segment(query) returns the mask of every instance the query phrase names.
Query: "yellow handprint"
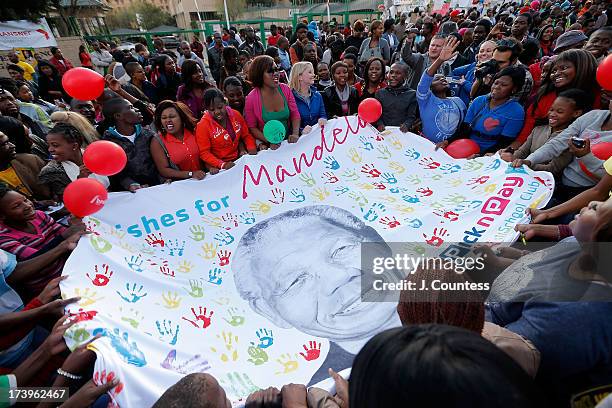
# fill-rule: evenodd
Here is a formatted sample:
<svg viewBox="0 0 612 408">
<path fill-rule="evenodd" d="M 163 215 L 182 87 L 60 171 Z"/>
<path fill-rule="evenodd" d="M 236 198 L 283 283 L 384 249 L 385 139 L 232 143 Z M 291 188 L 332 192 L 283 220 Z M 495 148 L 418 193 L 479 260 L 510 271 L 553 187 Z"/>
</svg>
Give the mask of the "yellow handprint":
<svg viewBox="0 0 612 408">
<path fill-rule="evenodd" d="M 361 183 L 357 186 L 363 190 L 373 190 L 375 188 L 372 184 L 366 183 Z"/>
<path fill-rule="evenodd" d="M 323 187 L 324 188 L 318 188 L 314 190 L 313 191 L 311 194 L 312 196 L 320 201 L 324 201 L 330 194 L 328 190 L 327 192 L 327 189 Z"/>
<path fill-rule="evenodd" d="M 183 261 L 179 263 L 178 266 L 177 270 L 182 273 L 187 273 L 191 272 L 194 266 L 191 262 L 187 261 Z"/>
<path fill-rule="evenodd" d="M 223 331 L 221 335 L 217 335 L 218 338 L 223 340 L 227 353 L 222 351 L 221 350 L 220 360 L 226 363 L 231 360 L 232 361 L 237 361 L 238 357 L 238 352 L 236 348 L 236 344 L 238 343 L 238 337 L 230 332 Z M 215 347 L 211 347 L 211 351 L 216 353 L 218 352 Z"/>
<path fill-rule="evenodd" d="M 178 296 L 178 292 L 173 292 L 169 291 L 166 293 L 162 293 L 162 299 L 164 303 L 163 306 L 168 309 L 175 309 L 179 307 L 182 300 L 182 298 Z"/>
<path fill-rule="evenodd" d="M 103 299 L 103 297 L 96 298 L 97 292 L 92 290 L 90 292 L 90 288 L 85 288 L 82 292 L 80 288 L 76 288 L 74 294 L 75 297 L 79 297 L 82 299 L 77 303 L 83 308 L 87 307 L 93 304 L 99 300 Z"/>
<path fill-rule="evenodd" d="M 362 162 L 362 159 L 363 161 L 361 154 L 355 149 L 357 148 L 351 148 L 350 150 L 349 148 L 347 155 L 353 163 L 357 164 Z"/>
<path fill-rule="evenodd" d="M 483 188 L 484 192 L 488 194 L 492 193 L 496 190 L 497 186 L 496 184 L 492 183 L 493 184 L 489 184 Z"/>
<path fill-rule="evenodd" d="M 403 149 L 403 145 L 400 140 L 397 136 L 393 136 L 388 139 L 391 143 L 392 147 L 397 150 L 401 150 Z"/>
<path fill-rule="evenodd" d="M 401 204 L 399 205 L 394 206 L 394 209 L 404 214 L 409 214 L 415 211 L 414 208 L 406 205 Z"/>
<path fill-rule="evenodd" d="M 396 198 L 390 195 L 386 195 L 380 198 L 383 200 L 389 203 L 394 203 L 398 200 Z"/>
<path fill-rule="evenodd" d="M 137 252 L 137 249 L 133 246 L 128 243 L 121 240 L 118 244 L 120 248 L 121 248 L 133 254 Z"/>
<path fill-rule="evenodd" d="M 266 214 L 271 210 L 271 206 L 267 203 L 260 200 L 258 200 L 250 205 L 249 207 L 251 211 L 258 212 L 262 214 Z"/>
<path fill-rule="evenodd" d="M 393 161 L 392 160 L 389 164 L 390 169 L 394 171 L 395 173 L 400 174 L 404 173 L 406 169 L 400 163 Z"/>
<path fill-rule="evenodd" d="M 217 254 L 218 246 L 218 244 L 208 243 L 204 243 L 201 248 L 203 252 L 198 254 L 201 257 L 207 260 L 210 260 L 215 258 Z"/>
<path fill-rule="evenodd" d="M 201 218 L 206 224 L 212 227 L 222 227 L 222 221 L 220 217 L 205 216 Z"/>
<path fill-rule="evenodd" d="M 447 180 L 446 184 L 452 187 L 457 187 L 463 183 L 463 180 L 459 178 L 454 178 Z"/>
<path fill-rule="evenodd" d="M 289 354 L 285 353 L 280 356 L 276 361 L 282 366 L 282 371 L 278 371 L 274 374 L 280 375 L 278 374 L 287 374 L 297 370 L 298 368 L 298 361 Z"/>
</svg>

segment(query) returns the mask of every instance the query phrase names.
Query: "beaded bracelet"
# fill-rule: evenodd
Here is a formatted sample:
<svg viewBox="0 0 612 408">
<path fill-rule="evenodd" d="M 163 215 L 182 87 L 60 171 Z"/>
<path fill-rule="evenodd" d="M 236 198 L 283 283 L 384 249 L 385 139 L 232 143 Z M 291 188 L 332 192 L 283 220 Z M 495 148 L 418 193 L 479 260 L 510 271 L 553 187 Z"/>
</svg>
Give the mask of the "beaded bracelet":
<svg viewBox="0 0 612 408">
<path fill-rule="evenodd" d="M 72 380 L 79 380 L 83 378 L 82 376 L 72 374 L 65 371 L 60 368 L 59 368 L 56 370 L 57 374 L 58 374 Z"/>
</svg>

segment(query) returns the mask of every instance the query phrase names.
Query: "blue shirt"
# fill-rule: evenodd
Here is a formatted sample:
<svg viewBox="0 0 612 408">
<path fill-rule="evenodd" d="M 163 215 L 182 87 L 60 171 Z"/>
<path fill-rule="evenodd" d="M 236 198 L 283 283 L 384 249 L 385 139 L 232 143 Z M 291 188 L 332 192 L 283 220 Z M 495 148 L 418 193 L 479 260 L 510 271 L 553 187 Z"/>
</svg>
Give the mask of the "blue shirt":
<svg viewBox="0 0 612 408">
<path fill-rule="evenodd" d="M 476 63 L 474 63 L 455 68 L 452 72 L 453 77 L 457 77 L 459 78 L 464 77 L 464 82 L 461 84 L 452 84 L 451 88 L 455 93 L 456 96 L 460 97 L 465 104 L 469 106 L 470 100 L 470 92 L 472 87 L 475 80 L 475 73 Z"/>
<path fill-rule="evenodd" d="M 278 51 L 279 51 L 279 55 L 281 62 L 281 68 L 287 72 L 287 73 L 290 71 L 291 67 L 290 57 L 288 52 L 279 48 Z"/>
<path fill-rule="evenodd" d="M 423 125 L 423 133 L 427 139 L 435 143 L 439 143 L 453 135 L 460 124 L 466 112 L 466 106 L 459 97 L 440 98 L 434 95 L 430 89 L 433 78 L 425 71 L 422 76 L 417 88 L 417 98 L 421 120 Z"/>
<path fill-rule="evenodd" d="M 470 136 L 480 147 L 482 152 L 487 150 L 496 145 L 501 138 L 507 138 L 509 141 L 514 140 L 522 128 L 524 120 L 524 109 L 516 100 L 511 99 L 503 104 L 491 109 L 489 104 L 490 100 L 490 93 L 474 99 L 468 109 L 464 122 L 470 125 L 472 130 Z"/>
<path fill-rule="evenodd" d="M 309 99 L 307 102 L 296 90 L 292 90 L 301 119 L 300 128 L 300 132 L 307 126 L 315 126 L 320 118 L 327 119 L 327 116 L 322 96 L 315 88 L 317 87 L 311 86 L 310 90 L 311 94 Z"/>
</svg>

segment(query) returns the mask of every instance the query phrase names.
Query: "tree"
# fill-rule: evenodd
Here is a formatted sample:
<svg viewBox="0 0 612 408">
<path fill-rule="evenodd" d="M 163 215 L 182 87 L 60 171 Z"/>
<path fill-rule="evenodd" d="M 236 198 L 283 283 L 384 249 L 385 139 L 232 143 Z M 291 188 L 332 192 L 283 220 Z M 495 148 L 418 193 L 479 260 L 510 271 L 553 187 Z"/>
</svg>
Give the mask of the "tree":
<svg viewBox="0 0 612 408">
<path fill-rule="evenodd" d="M 106 22 L 108 27 L 112 29 L 119 28 L 129 28 L 138 29 L 139 27 L 136 15 L 140 15 L 141 28 L 147 30 L 160 25 L 176 25 L 175 19 L 168 13 L 162 9 L 152 4 L 141 1 L 124 8 L 116 9 L 106 16 Z"/>
<path fill-rule="evenodd" d="M 227 6 L 228 17 L 230 21 L 235 20 L 239 17 L 246 8 L 247 4 L 246 0 L 226 0 Z M 225 19 L 226 18 L 225 13 L 223 0 L 217 0 L 217 9 L 220 15 Z"/>
</svg>

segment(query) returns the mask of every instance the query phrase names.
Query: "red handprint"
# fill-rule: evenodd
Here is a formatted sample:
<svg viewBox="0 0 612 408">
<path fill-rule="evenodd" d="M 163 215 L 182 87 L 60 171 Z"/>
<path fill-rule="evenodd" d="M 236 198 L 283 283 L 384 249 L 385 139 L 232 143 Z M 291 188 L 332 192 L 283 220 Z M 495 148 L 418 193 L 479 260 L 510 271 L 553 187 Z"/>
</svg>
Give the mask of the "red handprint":
<svg viewBox="0 0 612 408">
<path fill-rule="evenodd" d="M 107 374 L 106 370 L 99 372 L 95 372 L 93 376 L 93 380 L 96 385 L 100 385 L 105 384 L 112 382 L 115 377 L 115 373 L 110 370 Z M 116 395 L 122 392 L 124 386 L 122 382 L 118 382 L 120 383 L 112 389 L 111 393 Z"/>
<path fill-rule="evenodd" d="M 379 220 L 380 223 L 386 226 L 386 228 L 391 229 L 397 227 L 402 224 L 393 216 L 391 217 L 385 216 Z"/>
<path fill-rule="evenodd" d="M 149 245 L 153 247 L 163 247 L 165 246 L 165 242 L 163 238 L 161 233 L 157 234 L 153 233 L 152 234 L 148 234 L 145 238 L 145 242 Z"/>
<path fill-rule="evenodd" d="M 383 183 L 378 182 L 374 182 L 372 183 L 371 183 L 375 188 L 380 190 L 384 190 L 386 189 L 386 185 Z"/>
<path fill-rule="evenodd" d="M 319 358 L 320 354 L 321 342 L 317 343 L 316 341 L 310 341 L 308 345 L 304 344 L 303 347 L 306 353 L 300 351 L 300 355 L 307 361 L 311 361 L 315 360 Z"/>
<path fill-rule="evenodd" d="M 268 200 L 270 202 L 274 204 L 280 204 L 284 202 L 284 198 L 285 198 L 283 190 L 282 190 L 278 188 L 275 188 L 271 190 L 272 195 L 272 199 Z"/>
<path fill-rule="evenodd" d="M 465 184 L 467 185 L 480 184 L 480 185 L 484 184 L 489 180 L 490 176 L 482 176 L 480 177 L 471 179 L 470 181 Z"/>
<path fill-rule="evenodd" d="M 375 178 L 380 176 L 381 172 L 375 168 L 376 167 L 372 164 L 366 164 L 361 167 L 361 172 L 367 174 L 368 178 L 369 177 Z"/>
<path fill-rule="evenodd" d="M 90 220 L 85 223 L 86 230 L 90 232 L 95 235 L 99 236 L 100 235 L 99 233 L 95 231 L 95 229 L 98 225 L 98 224 Z"/>
<path fill-rule="evenodd" d="M 453 221 L 457 221 L 460 215 L 453 211 L 439 210 L 440 209 L 432 211 L 434 214 L 450 220 L 451 222 Z"/>
<path fill-rule="evenodd" d="M 324 182 L 327 184 L 327 183 L 332 184 L 337 183 L 339 180 L 337 176 L 330 172 L 325 172 L 322 177 L 327 179 L 328 180 Z"/>
<path fill-rule="evenodd" d="M 225 266 L 229 264 L 230 260 L 231 252 L 226 250 L 222 250 L 216 255 L 218 255 L 219 261 L 219 265 L 221 266 Z"/>
<path fill-rule="evenodd" d="M 96 311 L 84 311 L 81 307 L 77 313 L 70 312 L 69 315 L 71 319 L 72 320 L 78 322 L 87 321 L 91 320 L 96 316 L 98 312 Z"/>
<path fill-rule="evenodd" d="M 108 264 L 102 264 L 101 268 L 104 270 L 100 271 L 99 272 L 98 265 L 94 266 L 95 276 L 92 278 L 87 272 L 86 275 L 92 282 L 96 286 L 104 286 L 108 284 L 114 272 L 110 270 Z"/>
<path fill-rule="evenodd" d="M 374 137 L 375 140 L 379 142 L 382 141 L 384 141 L 384 137 L 379 133 L 377 133 Z"/>
<path fill-rule="evenodd" d="M 442 237 L 448 236 L 449 234 L 447 230 L 443 228 L 437 229 L 439 228 L 434 228 L 433 234 L 431 238 L 429 240 L 424 232 L 423 235 L 427 244 L 437 247 L 440 247 L 444 241 Z"/>
<path fill-rule="evenodd" d="M 421 187 L 416 190 L 416 192 L 420 193 L 422 196 L 427 197 L 431 196 L 433 193 L 433 192 L 430 188 L 426 187 Z"/>
<path fill-rule="evenodd" d="M 175 277 L 175 273 L 173 270 L 166 266 L 161 266 L 159 269 L 162 274 L 167 276 L 174 277 Z"/>
<path fill-rule="evenodd" d="M 441 165 L 440 163 L 435 161 L 430 157 L 424 157 L 419 161 L 419 165 L 420 165 L 427 169 L 432 170 L 433 170 L 437 168 Z"/>
<path fill-rule="evenodd" d="M 186 318 L 188 317 L 182 317 L 182 319 L 191 323 L 195 327 L 204 329 L 210 326 L 212 317 L 215 312 L 211 310 L 206 317 L 207 312 L 207 308 L 205 306 L 204 308 L 200 306 L 197 313 L 195 307 L 192 307 L 191 310 L 196 321 Z M 201 327 L 199 323 L 199 322 L 201 322 Z"/>
<path fill-rule="evenodd" d="M 151 258 L 147 259 L 147 261 L 152 268 L 157 266 L 164 267 L 168 267 L 168 261 L 166 260 L 157 260 Z M 156 263 L 159 261 L 161 263 Z"/>
</svg>

